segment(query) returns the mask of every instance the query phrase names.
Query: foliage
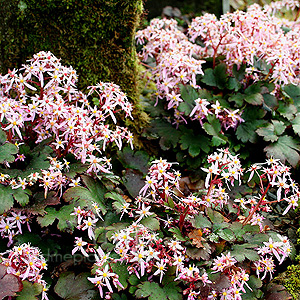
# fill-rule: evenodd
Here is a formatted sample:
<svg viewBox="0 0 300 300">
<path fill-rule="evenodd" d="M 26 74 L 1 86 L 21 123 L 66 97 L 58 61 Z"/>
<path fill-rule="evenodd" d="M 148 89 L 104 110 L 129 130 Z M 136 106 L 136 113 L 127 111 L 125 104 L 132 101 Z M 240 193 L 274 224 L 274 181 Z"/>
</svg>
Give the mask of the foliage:
<svg viewBox="0 0 300 300">
<path fill-rule="evenodd" d="M 132 116 L 133 106 L 117 84 L 101 82 L 89 88 L 86 94 L 76 89 L 77 77 L 74 68 L 64 66 L 51 52 L 39 52 L 20 70 L 15 69 L 0 77 L 0 165 L 0 233 L 8 248 L 1 243 L 1 269 L 4 286 L 1 296 L 15 296 L 19 299 L 100 299 L 189 299 L 269 299 L 289 297 L 283 286 L 270 282 L 274 275 L 283 270 L 295 257 L 294 235 L 299 197 L 299 187 L 293 179 L 294 169 L 284 165 L 285 161 L 297 167 L 299 159 L 299 107 L 300 91 L 297 80 L 298 60 L 289 65 L 284 52 L 282 62 L 291 74 L 279 70 L 279 55 L 267 42 L 251 52 L 246 40 L 255 37 L 246 27 L 261 13 L 261 28 L 274 21 L 270 7 L 260 8 L 252 5 L 247 13 L 236 12 L 217 19 L 210 14 L 194 20 L 188 30 L 190 41 L 173 20 L 154 20 L 146 30 L 137 33 L 137 40 L 148 43 L 141 50 L 148 63 L 152 54 L 152 75 L 157 87 L 154 109 L 145 96 L 144 100 L 152 120 L 151 125 L 143 134 L 149 151 L 133 151 L 133 137 L 122 119 Z M 290 22 L 291 31 L 283 33 L 279 23 L 268 27 L 270 33 L 282 42 L 286 36 L 287 52 L 297 55 L 289 47 L 295 32 Z M 237 35 L 235 28 L 239 28 L 245 39 Z M 240 37 L 240 48 L 232 41 Z M 157 157 L 168 154 L 168 161 Z M 199 169 L 192 176 L 189 169 Z M 246 157 L 245 167 L 239 160 Z M 20 10 L 27 10 L 22 1 Z M 238 23 L 243 16 L 245 24 Z M 263 150 L 269 156 L 265 161 Z M 215 39 L 207 38 L 212 32 Z M 158 148 L 150 150 L 155 143 Z"/>
<path fill-rule="evenodd" d="M 280 26 L 285 21 L 274 17 L 273 11 L 281 2 L 261 8 L 257 5 L 250 6 L 246 12 L 238 11 L 221 16 L 219 21 L 213 14 L 206 14 L 193 20 L 186 33 L 181 31 L 175 20 L 152 20 L 148 27 L 139 31 L 136 36 L 137 42 L 144 45 L 139 54 L 142 60 L 149 65 L 150 77 L 156 84 L 153 103 L 155 107 L 145 106 L 152 117 L 151 126 L 144 134 L 145 139 L 158 139 L 160 148 L 172 155 L 176 154 L 176 160 L 187 164 L 188 169 L 197 168 L 205 161 L 206 154 L 217 147 L 227 145 L 232 149 L 239 152 L 243 158 L 263 160 L 265 154 L 289 162 L 293 167 L 297 167 L 300 159 L 299 152 L 298 116 L 299 80 L 296 71 L 298 67 L 289 61 L 292 57 L 296 57 L 293 46 L 297 35 L 293 34 L 294 23 L 286 21 L 292 30 L 287 35 Z M 278 47 L 285 44 L 287 50 L 284 56 L 278 52 Z M 259 30 L 251 30 L 253 22 L 260 20 Z M 278 38 L 275 44 L 267 36 L 275 34 Z M 249 46 L 250 39 L 257 47 Z M 292 8 L 298 3 L 289 3 Z M 278 22 L 275 26 L 273 17 Z M 264 18 L 256 17 L 263 14 Z"/>
</svg>

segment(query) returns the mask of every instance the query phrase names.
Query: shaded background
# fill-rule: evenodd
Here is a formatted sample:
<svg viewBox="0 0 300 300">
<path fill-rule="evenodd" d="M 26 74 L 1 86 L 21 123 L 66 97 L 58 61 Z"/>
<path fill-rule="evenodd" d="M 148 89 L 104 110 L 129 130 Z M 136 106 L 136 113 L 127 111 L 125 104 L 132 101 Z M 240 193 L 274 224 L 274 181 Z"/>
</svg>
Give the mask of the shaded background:
<svg viewBox="0 0 300 300">
<path fill-rule="evenodd" d="M 149 20 L 155 17 L 160 16 L 162 11 L 164 7 L 169 6 L 176 7 L 180 9 L 183 14 L 193 14 L 198 15 L 205 11 L 206 12 L 213 13 L 219 16 L 222 14 L 222 0 L 144 0 L 144 6 L 145 10 L 147 19 Z"/>
</svg>

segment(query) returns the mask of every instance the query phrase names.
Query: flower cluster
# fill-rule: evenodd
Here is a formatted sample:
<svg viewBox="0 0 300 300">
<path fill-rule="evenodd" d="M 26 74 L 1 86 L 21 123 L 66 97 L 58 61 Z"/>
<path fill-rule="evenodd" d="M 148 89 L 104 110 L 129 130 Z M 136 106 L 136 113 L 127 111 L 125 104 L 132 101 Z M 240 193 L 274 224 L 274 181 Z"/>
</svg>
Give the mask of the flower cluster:
<svg viewBox="0 0 300 300">
<path fill-rule="evenodd" d="M 269 205 L 273 203 L 283 202 L 284 201 L 287 205 L 282 214 L 285 215 L 291 208 L 296 209 L 298 206 L 298 201 L 300 196 L 299 187 L 291 177 L 290 168 L 281 163 L 279 159 L 270 158 L 264 163 L 255 163 L 246 171 L 250 173 L 248 181 L 256 178 L 257 176 L 260 183 L 260 192 L 262 193 L 257 196 L 253 196 L 246 198 L 233 200 L 238 203 L 243 210 L 248 210 L 248 206 L 250 207 L 248 216 L 243 223 L 251 222 L 254 225 L 258 224 L 263 231 L 262 222 L 264 218 L 262 215 L 258 214 L 259 211 L 264 212 L 270 211 Z M 267 199 L 268 194 L 267 193 L 269 189 L 273 189 L 276 194 L 276 200 L 270 201 Z"/>
<path fill-rule="evenodd" d="M 157 90 L 156 94 L 157 100 L 162 99 L 167 99 L 167 110 L 174 109 L 174 124 L 178 125 L 183 122 L 187 122 L 183 113 L 178 110 L 178 106 L 184 101 L 181 96 L 180 85 L 189 85 L 195 88 L 201 88 L 196 83 L 196 75 L 203 75 L 202 67 L 200 66 L 205 62 L 194 57 L 203 51 L 201 47 L 189 41 L 185 35 L 178 29 L 176 20 L 162 20 L 154 19 L 147 28 L 138 32 L 136 36 L 138 43 L 142 44 L 146 41 L 147 42 L 140 53 L 140 57 L 144 62 L 150 57 L 154 57 L 156 65 L 151 71 L 152 78 L 156 84 Z M 214 109 L 209 110 L 206 108 L 209 103 L 198 103 L 203 99 L 197 99 L 195 108 L 190 116 L 192 120 L 198 120 L 202 123 L 202 119 L 206 117 L 208 113 L 217 115 L 215 116 L 221 119 L 225 129 L 232 127 L 236 127 L 241 120 L 239 113 L 236 110 L 233 114 L 236 116 L 231 116 L 231 111 L 223 108 L 217 103 L 218 108 L 216 114 Z"/>
<path fill-rule="evenodd" d="M 96 159 L 92 152 L 101 153 L 101 148 L 104 152 L 107 144 L 114 142 L 120 149 L 124 139 L 132 145 L 132 135 L 126 128 L 118 126 L 111 128 L 107 122 L 109 118 L 116 124 L 116 114 L 120 111 L 125 112 L 125 116 L 131 116 L 132 106 L 128 101 L 126 96 L 116 84 L 101 82 L 94 86 L 89 87 L 89 93 L 86 95 L 76 89 L 77 74 L 72 67 L 63 66 L 57 58 L 51 52 L 39 52 L 20 70 L 13 70 L 4 76 L 0 76 L 0 114 L 1 126 L 7 133 L 10 142 L 19 140 L 24 141 L 32 139 L 37 143 L 49 138 L 50 144 L 59 157 L 71 152 L 76 158 L 84 163 L 88 161 L 97 165 L 93 170 L 108 171 L 103 165 L 103 161 Z M 97 105 L 91 106 L 90 97 Z"/>
<path fill-rule="evenodd" d="M 279 241 L 274 241 L 270 237 L 268 242 L 263 242 L 264 246 L 257 248 L 257 251 L 260 256 L 260 259 L 254 263 L 256 268 L 256 273 L 258 277 L 264 279 L 269 272 L 271 280 L 274 272 L 275 263 L 273 257 L 275 256 L 280 265 L 291 253 L 291 247 L 290 243 L 287 238 L 277 235 Z M 261 276 L 262 273 L 262 277 Z"/>
<path fill-rule="evenodd" d="M 99 247 L 95 252 L 96 263 L 95 264 L 96 269 L 95 273 L 96 273 L 95 277 L 89 277 L 88 280 L 94 284 L 99 290 L 100 295 L 103 299 L 104 294 L 103 287 L 108 287 L 106 288 L 110 291 L 106 293 L 105 299 L 110 299 L 110 295 L 113 293 L 113 289 L 111 283 L 112 281 L 113 286 L 118 289 L 120 289 L 118 288 L 124 289 L 123 285 L 120 283 L 118 274 L 114 273 L 111 268 L 111 262 L 112 264 L 115 260 L 110 257 L 109 254 L 111 253 L 105 254 L 103 250 Z"/>
<path fill-rule="evenodd" d="M 274 15 L 276 11 L 286 5 L 291 8 L 299 7 L 299 3 L 295 1 L 277 1 L 272 4 L 263 8 L 256 4 L 249 6 L 246 12 L 238 11 L 222 15 L 219 20 L 212 14 L 206 14 L 200 17 L 196 17 L 189 27 L 188 32 L 191 41 L 200 40 L 204 45 L 201 58 L 206 57 L 211 57 L 215 58 L 220 55 L 225 56 L 225 61 L 228 67 L 230 73 L 234 65 L 240 66 L 245 63 L 247 67 L 246 71 L 250 79 L 257 80 L 264 78 L 268 78 L 276 83 L 285 85 L 289 83 L 298 84 L 299 82 L 298 72 L 299 66 L 299 42 L 296 40 L 299 32 L 299 27 L 297 22 L 290 22 Z M 264 70 L 260 69 L 258 61 L 267 63 L 269 67 Z M 284 25 L 292 29 L 286 34 L 283 29 Z"/>
<path fill-rule="evenodd" d="M 91 203 L 92 207 L 91 209 L 83 209 L 79 206 L 74 208 L 74 212 L 70 214 L 76 216 L 77 220 L 77 224 L 78 224 L 76 228 L 83 231 L 87 230 L 89 239 L 93 240 L 95 238 L 94 234 L 94 230 L 97 222 L 99 218 L 103 220 L 100 214 L 101 210 L 99 206 L 100 205 L 95 202 Z M 76 238 L 76 243 L 75 241 L 76 246 L 74 249 L 72 254 L 73 254 L 79 249 L 85 256 L 86 254 L 82 247 L 83 246 L 87 244 L 86 242 L 82 242 L 82 240 L 78 238 Z"/>
<path fill-rule="evenodd" d="M 176 281 L 182 282 L 185 286 L 183 293 L 189 300 L 193 300 L 202 295 L 205 289 L 205 299 L 220 299 L 241 300 L 243 294 L 250 290 L 249 280 L 252 270 L 263 280 L 268 275 L 272 278 L 275 268 L 275 257 L 280 265 L 291 253 L 291 245 L 287 238 L 280 235 L 274 238 L 269 235 L 269 241 L 264 240 L 261 247 L 252 247 L 249 253 L 258 259 L 242 264 L 237 253 L 233 255 L 225 250 L 217 257 L 210 256 L 213 263 L 200 267 L 196 261 L 192 259 L 185 246 L 176 236 L 170 237 L 162 237 L 144 225 L 144 219 L 160 221 L 173 232 L 180 232 L 182 240 L 188 241 L 184 236 L 191 238 L 191 245 L 197 247 L 199 251 L 211 249 L 211 243 L 220 241 L 218 236 L 214 240 L 212 229 L 194 227 L 196 218 L 202 215 L 201 220 L 208 211 L 219 210 L 217 214 L 223 218 L 220 213 L 229 200 L 229 195 L 225 190 L 232 189 L 237 183 L 241 185 L 244 171 L 237 155 L 233 155 L 228 149 L 220 149 L 207 157 L 208 167 L 201 169 L 207 173 L 204 184 L 204 189 L 196 195 L 192 193 L 186 197 L 180 190 L 181 173 L 172 169 L 173 164 L 161 159 L 153 161 L 146 178 L 145 183 L 134 203 L 125 202 L 116 207 L 122 218 L 125 213 L 133 220 L 132 224 L 116 231 L 109 231 L 107 237 L 114 245 L 114 253 L 105 253 L 99 246 L 98 249 L 77 236 L 72 254 L 79 250 L 86 257 L 89 252 L 95 254 L 95 276 L 88 279 L 99 289 L 101 297 L 110 298 L 114 287 L 119 290 L 123 288 L 115 271 L 114 264 L 125 264 L 129 273 L 135 275 L 140 279 L 146 276 L 152 280 L 156 279 L 161 283 L 167 271 L 173 270 Z M 258 175 L 262 195 L 256 199 L 239 199 L 233 200 L 241 205 L 242 210 L 238 210 L 239 221 L 234 224 L 241 226 L 261 225 L 264 218 L 257 213 L 268 206 L 266 202 L 268 188 L 274 188 L 280 202 L 282 194 L 287 197 L 289 192 L 298 194 L 298 188 L 290 176 L 289 169 L 277 160 L 270 158 L 266 163 L 256 164 L 247 170 L 250 181 Z M 95 224 L 98 220 L 93 212 L 75 206 L 73 215 L 77 218 L 79 229 L 87 230 L 91 240 L 94 236 Z M 219 288 L 212 281 L 213 272 L 225 279 L 227 283 L 225 287 Z M 155 214 L 160 207 L 164 209 L 167 221 Z M 225 222 L 230 226 L 230 219 L 224 218 Z M 251 209 L 246 208 L 249 203 L 252 205 Z M 262 226 L 260 232 L 265 232 Z M 243 212 L 245 217 L 239 216 Z M 267 184 L 267 188 L 262 187 Z"/>
<path fill-rule="evenodd" d="M 28 229 L 29 231 L 31 230 L 29 224 L 30 219 L 28 215 L 27 215 L 22 212 L 18 212 L 10 211 L 1 215 L 0 216 L 0 230 L 1 238 L 8 238 L 8 248 L 13 242 L 13 238 L 15 235 L 22 234 L 22 225 L 27 224 Z"/>
<path fill-rule="evenodd" d="M 233 258 L 229 252 L 225 256 L 223 253 L 218 257 L 214 259 L 212 268 L 213 272 L 220 272 L 227 277 L 230 283 L 230 286 L 221 290 L 223 291 L 217 291 L 213 290 L 210 294 L 207 299 L 217 299 L 218 295 L 222 299 L 242 300 L 242 293 L 246 293 L 245 286 L 246 286 L 251 290 L 250 286 L 247 283 L 249 276 L 243 268 L 236 266 L 237 262 L 235 258 Z"/>
<path fill-rule="evenodd" d="M 69 169 L 69 162 L 64 159 L 61 161 L 56 157 L 48 157 L 50 164 L 49 169 L 40 169 L 40 172 L 34 172 L 23 178 L 22 179 L 19 175 L 18 178 L 10 177 L 10 175 L 2 173 L 0 175 L 0 182 L 2 185 L 9 186 L 13 189 L 25 189 L 34 185 L 38 183 L 40 187 L 43 187 L 45 196 L 46 197 L 49 190 L 56 191 L 61 194 L 63 187 L 69 186 L 75 186 L 79 185 L 80 178 L 74 179 L 69 178 L 62 173 Z"/>
<path fill-rule="evenodd" d="M 198 98 L 195 101 L 196 104 L 189 116 L 191 117 L 191 120 L 198 120 L 202 127 L 203 123 L 203 120 L 205 120 L 209 114 L 214 115 L 220 120 L 222 126 L 226 131 L 230 128 L 236 128 L 240 123 L 244 121 L 241 117 L 241 113 L 238 109 L 233 111 L 226 108 L 222 108 L 218 100 L 217 100 L 215 104 L 212 104 L 205 99 Z"/>
<path fill-rule="evenodd" d="M 127 263 L 129 273 L 133 273 L 139 278 L 147 273 L 153 272 L 153 276 L 159 276 L 159 281 L 161 282 L 164 275 L 168 268 L 172 266 L 176 268 L 176 280 L 184 281 L 191 286 L 182 293 L 189 294 L 189 299 L 193 299 L 192 294 L 196 292 L 191 288 L 200 282 L 204 285 L 211 283 L 205 270 L 201 270 L 197 267 L 188 263 L 188 260 L 185 255 L 185 250 L 180 241 L 173 239 L 163 241 L 163 239 L 159 238 L 157 233 L 154 233 L 143 225 L 138 223 L 134 223 L 126 228 L 115 233 L 112 237 L 113 243 L 116 245 L 114 250 L 120 257 L 119 261 Z"/>
<path fill-rule="evenodd" d="M 41 272 L 46 269 L 47 269 L 47 265 L 45 259 L 40 252 L 39 248 L 31 246 L 30 244 L 22 244 L 14 247 L 10 250 L 8 250 L 0 255 L 3 256 L 7 256 L 7 258 L 3 257 L 3 263 L 7 268 L 7 273 L 16 275 L 22 280 L 26 280 L 43 285 L 42 300 L 48 300 L 47 294 L 46 282 L 42 278 Z"/>
</svg>

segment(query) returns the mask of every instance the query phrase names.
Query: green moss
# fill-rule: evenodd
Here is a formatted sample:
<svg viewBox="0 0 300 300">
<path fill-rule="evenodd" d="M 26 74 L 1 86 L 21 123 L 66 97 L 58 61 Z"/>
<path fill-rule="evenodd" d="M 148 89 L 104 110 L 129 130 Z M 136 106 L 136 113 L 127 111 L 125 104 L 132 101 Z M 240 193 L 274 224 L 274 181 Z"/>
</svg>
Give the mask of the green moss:
<svg viewBox="0 0 300 300">
<path fill-rule="evenodd" d="M 300 265 L 292 265 L 287 268 L 287 271 L 281 274 L 277 277 L 276 276 L 276 281 L 283 285 L 291 295 L 292 295 L 293 299 L 297 300 L 300 299 Z"/>
</svg>

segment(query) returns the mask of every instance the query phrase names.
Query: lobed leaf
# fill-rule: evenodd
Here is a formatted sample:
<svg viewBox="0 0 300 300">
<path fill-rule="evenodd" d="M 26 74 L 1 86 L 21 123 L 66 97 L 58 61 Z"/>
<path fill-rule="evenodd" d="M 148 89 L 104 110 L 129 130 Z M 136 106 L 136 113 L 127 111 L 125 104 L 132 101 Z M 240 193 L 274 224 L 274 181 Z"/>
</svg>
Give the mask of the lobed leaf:
<svg viewBox="0 0 300 300">
<path fill-rule="evenodd" d="M 128 285 L 128 280 L 130 276 L 129 271 L 128 273 L 127 266 L 124 264 L 120 264 L 122 263 L 118 262 L 111 265 L 113 272 L 119 275 L 119 280 L 120 282 L 123 286 L 126 289 Z"/>
<path fill-rule="evenodd" d="M 35 297 L 42 293 L 43 286 L 41 284 L 37 283 L 32 283 L 28 281 L 24 280 L 26 281 L 23 281 L 23 288 L 21 292 L 19 292 L 17 297 L 15 298 L 18 300 L 38 300 L 38 297 Z"/>
<path fill-rule="evenodd" d="M 14 155 L 18 153 L 18 149 L 14 144 L 10 143 L 6 143 L 0 146 L 0 163 L 3 163 L 4 161 L 8 161 L 6 162 L 11 163 L 15 161 L 15 159 Z"/>
<path fill-rule="evenodd" d="M 300 115 L 299 112 L 291 122 L 292 123 L 292 127 L 294 131 L 297 135 L 300 135 Z"/>
<path fill-rule="evenodd" d="M 274 142 L 278 140 L 278 136 L 282 134 L 285 130 L 286 128 L 285 124 L 281 121 L 276 120 L 272 120 L 272 123 L 267 123 L 266 126 L 258 128 L 256 131 L 257 134 L 263 137 L 265 141 L 269 141 Z"/>
<path fill-rule="evenodd" d="M 138 298 L 147 298 L 147 296 L 149 300 L 180 300 L 182 299 L 181 290 L 179 286 L 178 288 L 178 283 L 173 281 L 169 283 L 165 286 L 163 288 L 159 286 L 159 284 L 155 282 L 151 282 L 147 281 L 142 283 L 137 286 L 138 289 L 136 290 L 135 295 Z"/>
<path fill-rule="evenodd" d="M 76 276 L 74 272 L 63 272 L 60 276 L 54 288 L 56 294 L 63 299 L 68 300 L 92 300 L 97 298 L 98 292 L 94 289 L 94 285 L 86 278 L 90 276 L 90 273 L 81 273 Z"/>
<path fill-rule="evenodd" d="M 221 125 L 219 120 L 214 116 L 208 116 L 207 119 L 208 119 L 208 123 L 203 124 L 203 127 L 206 132 L 210 135 L 213 136 L 212 141 L 213 146 L 219 146 L 223 144 L 226 144 L 228 140 L 228 138 L 221 133 Z"/>
<path fill-rule="evenodd" d="M 149 156 L 146 152 L 142 151 L 138 151 L 134 152 L 130 147 L 125 147 L 122 151 L 118 151 L 118 156 L 121 162 L 125 168 L 129 168 L 137 170 L 144 174 L 147 174 L 148 170 L 148 166 Z"/>
<path fill-rule="evenodd" d="M 142 219 L 140 223 L 142 224 L 146 227 L 154 231 L 156 231 L 160 229 L 160 224 L 158 220 L 155 216 L 156 215 L 151 215 L 153 216 L 150 216 L 146 218 Z"/>
<path fill-rule="evenodd" d="M 211 224 L 212 225 L 208 218 L 203 215 L 199 213 L 199 214 L 194 217 L 195 218 L 191 220 L 192 224 L 195 228 L 203 228 L 208 227 L 206 228 L 211 228 Z"/>
<path fill-rule="evenodd" d="M 280 136 L 276 142 L 264 148 L 264 150 L 267 154 L 268 157 L 272 157 L 280 159 L 283 163 L 287 161 L 295 168 L 300 160 L 300 154 L 299 156 L 300 147 L 297 141 L 290 136 L 286 135 L 283 136 Z"/>
<path fill-rule="evenodd" d="M 180 87 L 181 97 L 184 101 L 179 104 L 178 109 L 180 112 L 184 112 L 187 117 L 191 112 L 196 103 L 193 101 L 200 97 L 199 96 L 196 90 L 191 86 L 187 85 L 182 85 L 181 83 Z"/>
<path fill-rule="evenodd" d="M 208 153 L 210 149 L 209 144 L 209 139 L 206 137 L 202 135 L 195 135 L 193 131 L 190 129 L 186 129 L 183 134 L 180 138 L 180 146 L 182 150 L 184 150 L 188 149 L 189 154 L 193 157 L 195 157 L 199 155 L 202 149 L 203 152 Z"/>
</svg>

